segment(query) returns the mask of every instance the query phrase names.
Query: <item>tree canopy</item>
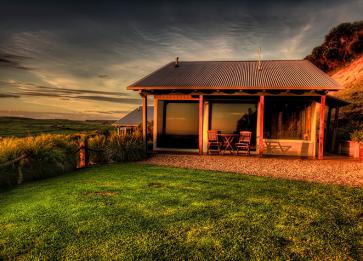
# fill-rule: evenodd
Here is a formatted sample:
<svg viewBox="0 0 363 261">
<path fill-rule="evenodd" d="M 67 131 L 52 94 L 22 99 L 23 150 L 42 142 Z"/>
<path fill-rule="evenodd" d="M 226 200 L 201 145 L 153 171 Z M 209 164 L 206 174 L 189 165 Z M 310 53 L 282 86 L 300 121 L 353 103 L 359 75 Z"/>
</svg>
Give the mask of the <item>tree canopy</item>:
<svg viewBox="0 0 363 261">
<path fill-rule="evenodd" d="M 363 21 L 359 21 L 351 23 L 343 23 L 334 28 L 325 36 L 325 40 L 323 44 L 314 48 L 311 54 L 304 59 L 307 59 L 313 63 L 318 67 L 324 71 L 328 72 L 340 67 L 353 60 L 357 57 L 363 54 Z"/>
</svg>

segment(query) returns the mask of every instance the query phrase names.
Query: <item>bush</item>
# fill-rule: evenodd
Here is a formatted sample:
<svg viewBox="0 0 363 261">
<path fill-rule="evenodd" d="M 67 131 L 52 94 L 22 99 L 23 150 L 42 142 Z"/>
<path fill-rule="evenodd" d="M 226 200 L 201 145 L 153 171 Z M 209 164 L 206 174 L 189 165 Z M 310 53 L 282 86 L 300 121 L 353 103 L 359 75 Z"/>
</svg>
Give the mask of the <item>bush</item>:
<svg viewBox="0 0 363 261">
<path fill-rule="evenodd" d="M 20 138 L 6 138 L 0 140 L 0 187 L 8 187 L 24 181 L 34 180 L 62 174 L 76 169 L 79 156 L 76 152 L 79 144 L 69 136 L 63 135 L 48 135 L 50 134 L 32 137 Z M 15 159 L 20 159 L 10 164 L 4 164 Z"/>
<path fill-rule="evenodd" d="M 130 134 L 123 136 L 121 136 L 115 133 L 112 133 L 107 136 L 103 135 L 98 135 L 89 139 L 88 141 L 88 145 L 91 150 L 90 155 L 90 159 L 91 163 L 108 163 L 115 162 L 134 161 L 144 159 L 146 156 L 142 139 L 138 134 Z"/>
<path fill-rule="evenodd" d="M 311 54 L 306 57 L 304 57 L 313 63 L 322 70 L 326 72 L 330 72 L 340 67 L 344 66 L 351 61 L 363 54 L 363 21 L 358 21 L 351 23 L 343 23 L 334 28 L 326 35 L 325 40 L 320 46 L 314 48 Z"/>
<path fill-rule="evenodd" d="M 67 135 L 49 135 L 51 134 L 22 138 L 8 138 L 0 139 L 0 188 L 10 187 L 23 182 L 45 178 L 58 175 L 76 170 L 79 157 L 79 139 L 84 139 L 88 140 L 88 148 L 90 148 L 90 159 L 92 163 L 105 163 L 114 162 L 133 161 L 142 159 L 146 157 L 142 140 L 139 134 L 132 134 L 125 136 L 121 136 L 115 133 L 104 133 L 88 138 L 83 135 L 65 136 Z"/>
<path fill-rule="evenodd" d="M 355 130 L 355 131 L 351 133 L 350 137 L 352 141 L 363 143 L 363 130 L 361 129 L 359 130 Z"/>
</svg>

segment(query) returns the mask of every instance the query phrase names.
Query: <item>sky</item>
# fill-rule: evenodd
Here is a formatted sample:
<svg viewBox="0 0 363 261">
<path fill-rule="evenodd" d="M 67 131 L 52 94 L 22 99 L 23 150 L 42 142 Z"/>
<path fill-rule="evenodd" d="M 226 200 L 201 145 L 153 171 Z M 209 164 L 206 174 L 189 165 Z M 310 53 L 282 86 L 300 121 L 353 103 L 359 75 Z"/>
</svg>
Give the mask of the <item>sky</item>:
<svg viewBox="0 0 363 261">
<path fill-rule="evenodd" d="M 303 59 L 316 46 L 321 44 L 329 30 L 340 23 L 363 20 L 363 0 L 279 1 L 212 1 L 190 1 L 186 0 L 172 1 L 66 1 L 34 1 L 0 0 L 0 116 L 13 116 L 39 118 L 62 118 L 82 120 L 91 119 L 117 119 L 141 104 L 138 93 L 126 90 L 127 86 L 178 57 L 182 60 L 257 60 L 257 48 L 262 48 L 262 59 Z"/>
</svg>

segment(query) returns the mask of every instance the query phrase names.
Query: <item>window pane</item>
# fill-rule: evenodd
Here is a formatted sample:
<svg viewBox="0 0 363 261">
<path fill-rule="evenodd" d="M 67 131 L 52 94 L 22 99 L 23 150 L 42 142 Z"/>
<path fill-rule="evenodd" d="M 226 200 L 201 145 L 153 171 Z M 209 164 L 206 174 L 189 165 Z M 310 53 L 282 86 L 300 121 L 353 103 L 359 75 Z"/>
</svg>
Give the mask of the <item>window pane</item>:
<svg viewBox="0 0 363 261">
<path fill-rule="evenodd" d="M 211 123 L 210 128 L 214 130 L 218 130 L 224 133 L 238 133 L 242 130 L 248 130 L 254 133 L 256 129 L 256 122 L 257 118 L 256 111 L 256 104 L 234 103 L 213 103 L 211 113 Z"/>
<path fill-rule="evenodd" d="M 198 107 L 198 103 L 194 102 L 169 102 L 165 101 L 160 103 L 158 107 L 158 135 L 157 146 L 160 148 L 171 148 L 194 149 L 198 148 L 198 137 L 199 123 L 198 119 L 199 114 Z"/>
<path fill-rule="evenodd" d="M 168 103 L 166 109 L 166 135 L 198 135 L 198 104 L 188 103 Z"/>
</svg>

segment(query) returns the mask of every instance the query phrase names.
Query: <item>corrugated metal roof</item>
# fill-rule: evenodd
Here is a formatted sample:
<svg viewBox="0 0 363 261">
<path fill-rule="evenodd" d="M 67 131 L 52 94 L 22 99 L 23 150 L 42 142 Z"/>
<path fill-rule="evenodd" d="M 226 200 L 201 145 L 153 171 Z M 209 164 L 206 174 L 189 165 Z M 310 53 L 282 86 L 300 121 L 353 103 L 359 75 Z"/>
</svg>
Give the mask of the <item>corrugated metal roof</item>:
<svg viewBox="0 0 363 261">
<path fill-rule="evenodd" d="M 142 106 L 140 106 L 126 115 L 122 118 L 112 124 L 114 126 L 137 126 L 142 123 Z M 153 115 L 154 109 L 153 111 L 153 106 L 148 106 L 147 109 L 147 115 L 148 121 L 154 120 L 153 119 Z"/>
<path fill-rule="evenodd" d="M 128 89 L 132 90 L 153 89 L 161 89 L 165 90 L 174 89 L 196 89 L 200 90 L 207 89 L 301 89 L 338 90 L 342 87 L 334 80 L 310 62 L 306 60 L 261 60 L 260 71 L 258 68 L 258 61 L 187 61 L 179 62 L 179 66 L 175 68 L 175 63 L 171 62 L 158 70 L 129 86 Z"/>
</svg>

